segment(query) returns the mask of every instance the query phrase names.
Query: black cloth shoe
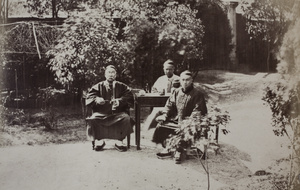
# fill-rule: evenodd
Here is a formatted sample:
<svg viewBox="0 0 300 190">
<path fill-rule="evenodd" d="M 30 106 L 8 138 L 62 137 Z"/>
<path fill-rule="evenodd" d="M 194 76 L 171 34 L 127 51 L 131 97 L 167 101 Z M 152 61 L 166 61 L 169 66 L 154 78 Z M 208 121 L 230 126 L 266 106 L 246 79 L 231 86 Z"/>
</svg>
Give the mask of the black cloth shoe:
<svg viewBox="0 0 300 190">
<path fill-rule="evenodd" d="M 103 144 L 99 146 L 97 146 L 95 147 L 95 151 L 102 151 L 105 145 L 106 145 L 104 141 Z"/>
<path fill-rule="evenodd" d="M 127 151 L 127 147 L 125 146 L 120 145 L 120 146 L 116 144 L 115 143 L 115 147 L 118 151 L 123 152 Z"/>
<path fill-rule="evenodd" d="M 182 152 L 176 151 L 174 158 L 176 164 L 180 164 L 182 160 Z"/>
<path fill-rule="evenodd" d="M 176 151 L 175 156 L 174 154 L 174 159 L 176 164 L 182 164 L 180 163 L 188 158 L 186 158 L 187 156 L 185 151 L 178 152 L 180 151 Z"/>
<path fill-rule="evenodd" d="M 171 158 L 173 156 L 172 152 L 167 152 L 165 153 L 158 153 L 156 154 L 159 159 Z"/>
</svg>

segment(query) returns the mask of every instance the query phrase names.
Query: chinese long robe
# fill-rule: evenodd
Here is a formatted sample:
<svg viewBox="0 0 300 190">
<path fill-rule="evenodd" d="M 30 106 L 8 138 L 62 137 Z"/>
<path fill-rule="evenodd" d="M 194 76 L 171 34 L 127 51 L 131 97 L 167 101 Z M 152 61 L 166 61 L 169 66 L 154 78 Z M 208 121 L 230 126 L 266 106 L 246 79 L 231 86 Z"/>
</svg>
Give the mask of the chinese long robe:
<svg viewBox="0 0 300 190">
<path fill-rule="evenodd" d="M 115 80 L 111 86 L 107 81 L 102 81 L 92 87 L 89 91 L 87 95 L 86 101 L 86 105 L 92 107 L 93 113 L 87 120 L 89 124 L 87 128 L 87 133 L 88 139 L 92 140 L 111 139 L 122 140 L 129 134 L 133 132 L 133 121 L 128 114 L 129 110 L 129 107 L 133 105 L 134 98 L 132 93 L 129 87 L 123 83 L 116 81 Z M 95 101 L 96 97 L 102 97 L 105 101 L 104 105 L 96 104 Z M 112 99 L 116 99 L 119 101 L 119 105 L 114 109 L 110 102 Z"/>
<path fill-rule="evenodd" d="M 171 126 L 174 127 L 174 123 L 178 125 L 178 121 L 190 116 L 194 111 L 200 111 L 202 116 L 203 115 L 207 114 L 207 110 L 206 103 L 204 97 L 204 96 L 199 90 L 195 88 L 194 88 L 192 84 L 185 92 L 183 88 L 179 88 L 173 91 L 172 95 L 171 95 L 167 101 L 165 106 L 163 112 L 167 117 L 167 122 L 162 125 L 168 125 L 168 121 L 171 122 Z M 174 134 L 174 129 L 167 128 L 161 127 L 159 127 L 155 130 L 152 141 L 157 143 L 161 143 L 163 144 L 165 140 L 169 137 L 170 134 Z"/>
</svg>

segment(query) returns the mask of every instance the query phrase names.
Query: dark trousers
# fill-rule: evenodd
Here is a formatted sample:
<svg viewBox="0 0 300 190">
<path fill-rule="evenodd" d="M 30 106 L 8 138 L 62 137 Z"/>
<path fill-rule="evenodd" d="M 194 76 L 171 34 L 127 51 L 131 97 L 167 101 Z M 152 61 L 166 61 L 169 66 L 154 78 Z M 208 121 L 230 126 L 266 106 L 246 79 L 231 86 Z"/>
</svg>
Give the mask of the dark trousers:
<svg viewBox="0 0 300 190">
<path fill-rule="evenodd" d="M 153 136 L 152 141 L 158 144 L 161 143 L 163 146 L 165 142 L 165 141 L 171 134 L 175 134 L 175 129 L 173 129 L 162 127 L 157 127 L 154 132 Z"/>
</svg>

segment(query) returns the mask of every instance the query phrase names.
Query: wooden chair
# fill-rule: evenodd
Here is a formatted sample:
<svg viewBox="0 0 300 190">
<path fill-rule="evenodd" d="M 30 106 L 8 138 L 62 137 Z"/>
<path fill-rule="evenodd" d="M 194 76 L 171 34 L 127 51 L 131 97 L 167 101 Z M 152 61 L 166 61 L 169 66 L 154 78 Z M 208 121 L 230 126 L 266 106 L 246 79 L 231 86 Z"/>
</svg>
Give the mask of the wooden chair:
<svg viewBox="0 0 300 190">
<path fill-rule="evenodd" d="M 85 118 L 86 124 L 86 128 L 88 131 L 88 127 L 89 117 L 92 116 L 93 112 L 92 108 L 89 108 L 91 107 L 85 105 L 85 102 L 87 91 L 83 91 L 81 103 L 82 107 L 82 112 Z M 129 150 L 130 146 L 130 134 L 126 136 L 127 140 L 127 147 Z M 94 151 L 95 145 L 95 140 L 102 140 L 101 139 L 97 139 L 97 138 L 94 140 L 92 140 L 92 147 Z M 130 117 L 130 108 L 129 106 L 126 110 L 126 112 Z"/>
<path fill-rule="evenodd" d="M 87 108 L 87 114 L 85 118 L 86 122 L 86 125 L 87 131 L 89 126 L 90 127 L 91 127 L 89 123 L 90 119 L 90 117 L 93 113 L 94 112 L 90 109 L 92 108 Z M 97 137 L 93 137 L 94 139 L 92 141 L 92 147 L 94 151 L 95 145 L 95 141 L 98 140 L 103 140 Z M 129 150 L 130 146 L 130 135 L 132 134 L 128 134 L 126 137 L 127 141 L 127 147 Z M 112 129 L 108 127 L 104 130 L 112 130 Z M 129 115 L 129 108 L 128 111 L 125 112 Z M 96 128 L 93 130 L 97 130 Z M 102 130 L 104 129 L 103 127 Z M 88 134 L 88 130 L 87 132 Z M 96 132 L 95 134 L 97 134 Z M 116 138 L 115 140 L 117 140 Z"/>
</svg>

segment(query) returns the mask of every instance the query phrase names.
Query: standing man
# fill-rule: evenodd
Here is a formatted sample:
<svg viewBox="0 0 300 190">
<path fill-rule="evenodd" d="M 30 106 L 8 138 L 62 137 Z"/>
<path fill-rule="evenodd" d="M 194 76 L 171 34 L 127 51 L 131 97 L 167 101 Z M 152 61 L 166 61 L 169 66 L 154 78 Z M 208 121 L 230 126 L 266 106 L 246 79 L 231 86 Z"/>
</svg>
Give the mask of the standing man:
<svg viewBox="0 0 300 190">
<path fill-rule="evenodd" d="M 152 88 L 151 92 L 154 93 L 160 93 L 164 92 L 167 93 L 171 93 L 172 88 L 175 82 L 179 80 L 179 76 L 175 75 L 174 72 L 175 68 L 174 64 L 172 60 L 169 59 L 163 63 L 163 68 L 165 75 L 162 76 L 157 79 Z M 147 118 L 144 124 L 144 128 L 147 129 L 155 128 L 157 124 L 157 122 L 155 119 L 155 118 L 162 113 L 160 113 L 161 109 L 159 108 L 154 108 L 151 113 Z"/>
<path fill-rule="evenodd" d="M 89 91 L 87 95 L 86 101 L 86 105 L 92 107 L 93 113 L 91 117 L 87 118 L 90 124 L 87 129 L 87 134 L 90 139 L 92 139 L 93 145 L 93 150 L 95 145 L 95 140 L 103 140 L 102 145 L 96 146 L 95 150 L 99 151 L 102 150 L 105 145 L 105 141 L 102 139 L 115 139 L 120 141 L 115 144 L 115 148 L 120 151 L 126 151 L 127 147 L 122 145 L 122 141 L 125 137 L 133 132 L 133 123 L 128 113 L 129 106 L 133 104 L 134 99 L 131 90 L 128 86 L 123 83 L 116 81 L 117 72 L 113 65 L 108 65 L 105 70 L 105 76 L 106 80 L 98 83 L 92 87 Z"/>
<path fill-rule="evenodd" d="M 180 121 L 190 116 L 194 112 L 201 112 L 201 116 L 207 114 L 207 110 L 206 103 L 204 98 L 204 94 L 202 94 L 199 90 L 194 87 L 193 82 L 192 73 L 189 71 L 185 71 L 181 73 L 180 78 L 181 87 L 175 90 L 169 98 L 162 112 L 163 114 L 157 117 L 156 119 L 162 126 L 167 125 L 171 122 L 173 127 Z M 163 144 L 170 134 L 175 134 L 174 129 L 163 127 L 159 127 L 159 124 L 154 133 L 152 141 L 156 143 L 161 143 Z M 156 155 L 160 158 L 169 157 L 173 155 L 172 153 L 165 149 Z M 182 148 L 176 151 L 177 155 L 175 158 L 176 163 L 181 163 L 181 156 L 184 150 L 183 148 Z"/>
</svg>

